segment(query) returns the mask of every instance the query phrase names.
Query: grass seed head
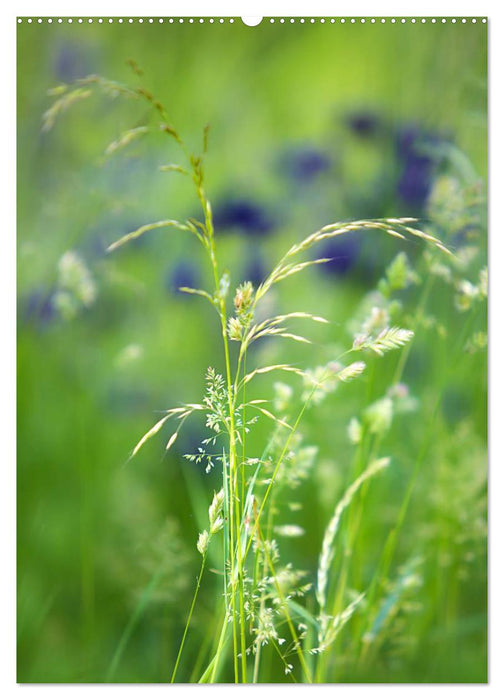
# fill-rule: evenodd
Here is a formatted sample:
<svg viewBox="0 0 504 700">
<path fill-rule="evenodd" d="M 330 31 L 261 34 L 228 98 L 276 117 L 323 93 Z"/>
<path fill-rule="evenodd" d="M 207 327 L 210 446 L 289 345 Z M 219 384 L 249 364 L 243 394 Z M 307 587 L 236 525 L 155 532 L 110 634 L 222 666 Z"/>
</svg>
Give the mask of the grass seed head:
<svg viewBox="0 0 504 700">
<path fill-rule="evenodd" d="M 197 544 L 197 548 L 200 554 L 203 556 L 205 555 L 208 548 L 209 541 L 210 537 L 208 532 L 205 530 L 199 534 Z"/>
<path fill-rule="evenodd" d="M 239 319 L 234 317 L 228 318 L 228 335 L 230 340 L 241 341 L 243 336 L 243 327 Z"/>
</svg>

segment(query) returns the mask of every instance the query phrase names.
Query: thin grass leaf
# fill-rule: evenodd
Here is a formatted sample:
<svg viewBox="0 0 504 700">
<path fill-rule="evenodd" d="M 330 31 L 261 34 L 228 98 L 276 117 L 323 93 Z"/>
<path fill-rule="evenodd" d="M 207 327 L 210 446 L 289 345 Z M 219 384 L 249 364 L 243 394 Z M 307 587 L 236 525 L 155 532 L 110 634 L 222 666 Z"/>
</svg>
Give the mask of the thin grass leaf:
<svg viewBox="0 0 504 700">
<path fill-rule="evenodd" d="M 325 531 L 319 563 L 317 578 L 316 597 L 320 607 L 320 613 L 322 617 L 325 613 L 326 601 L 326 594 L 330 569 L 335 553 L 335 541 L 342 515 L 345 510 L 351 502 L 354 496 L 364 482 L 389 465 L 391 458 L 385 457 L 373 461 L 361 475 L 352 483 L 336 506 L 334 513 Z"/>
<path fill-rule="evenodd" d="M 42 131 L 49 131 L 54 125 L 57 118 L 72 105 L 76 102 L 87 98 L 92 95 L 92 91 L 80 87 L 64 94 L 52 104 L 52 106 L 44 113 Z"/>
<path fill-rule="evenodd" d="M 411 560 L 400 570 L 399 575 L 392 585 L 389 593 L 382 602 L 369 629 L 364 635 L 364 642 L 368 645 L 376 639 L 389 619 L 394 613 L 400 603 L 404 593 L 418 585 L 421 581 L 417 571 L 422 563 L 421 559 L 417 557 Z"/>
<path fill-rule="evenodd" d="M 282 323 L 286 320 L 293 318 L 307 319 L 319 323 L 329 324 L 330 322 L 326 319 L 322 317 L 314 315 L 310 313 L 306 312 L 292 312 L 287 314 L 277 316 L 267 320 L 266 323 L 275 324 Z"/>
<path fill-rule="evenodd" d="M 266 409 L 263 408 L 259 406 L 255 406 L 255 408 L 265 415 L 267 417 L 274 421 L 283 427 L 284 427 L 290 430 L 293 430 L 292 426 L 277 417 Z"/>
<path fill-rule="evenodd" d="M 127 234 L 113 243 L 107 248 L 107 252 L 111 252 L 128 242 L 137 238 L 149 231 L 165 227 L 174 227 L 180 230 L 188 231 L 192 230 L 188 226 L 175 220 L 164 220 L 142 226 L 134 231 Z"/>
<path fill-rule="evenodd" d="M 167 164 L 169 165 L 164 165 L 159 167 L 160 172 L 176 172 L 185 175 L 189 175 L 188 171 L 181 166 L 177 164 Z"/>
<path fill-rule="evenodd" d="M 164 412 L 167 414 L 171 415 L 175 415 L 180 414 L 186 411 L 188 409 L 185 407 L 191 406 L 191 404 L 186 404 L 186 405 L 179 407 L 170 409 Z"/>
<path fill-rule="evenodd" d="M 279 282 L 288 277 L 298 273 L 309 267 L 314 265 L 323 264 L 331 261 L 331 258 L 317 258 L 319 259 L 312 260 L 302 263 L 297 264 L 292 266 L 286 266 L 282 268 L 278 272 L 275 276 L 274 283 Z"/>
<path fill-rule="evenodd" d="M 62 84 L 49 89 L 48 89 L 46 93 L 49 96 L 54 97 L 59 96 L 65 93 L 69 89 L 69 85 L 67 84 Z"/>
<path fill-rule="evenodd" d="M 287 334 L 287 327 L 279 327 L 279 325 L 285 321 L 293 318 L 306 319 L 319 323 L 330 323 L 325 318 L 305 312 L 292 312 L 292 313 L 281 315 L 266 319 L 260 323 L 253 325 L 243 339 L 240 354 L 242 356 L 249 345 L 253 342 L 261 337 L 270 336 L 277 336 L 286 337 L 303 342 L 310 343 L 311 341 L 298 335 Z"/>
<path fill-rule="evenodd" d="M 197 682 L 201 684 L 209 682 L 213 682 L 212 680 L 216 674 L 216 665 L 220 658 L 216 653 L 211 660 Z"/>
<path fill-rule="evenodd" d="M 105 150 L 105 155 L 108 156 L 125 147 L 137 138 L 149 132 L 149 127 L 143 126 L 124 131 L 119 138 L 111 143 L 109 145 Z"/>
<path fill-rule="evenodd" d="M 207 407 L 200 404 L 184 404 L 184 406 L 177 410 L 177 418 L 179 421 L 183 421 L 195 411 L 204 411 L 208 410 Z"/>
<path fill-rule="evenodd" d="M 193 412 L 190 410 L 186 410 L 178 416 L 178 417 L 179 420 L 183 420 L 189 416 Z"/>
<path fill-rule="evenodd" d="M 403 234 L 395 230 L 391 229 L 385 229 L 386 233 L 388 233 L 390 236 L 397 237 L 397 238 L 405 240 L 406 238 Z"/>
<path fill-rule="evenodd" d="M 94 85 L 98 86 L 104 94 L 114 98 L 120 95 L 135 99 L 139 99 L 140 94 L 138 90 L 134 90 L 123 84 L 103 77 L 98 75 L 93 74 L 83 78 L 77 79 L 74 84 L 83 86 Z"/>
<path fill-rule="evenodd" d="M 208 139 L 210 127 L 210 124 L 206 124 L 203 130 L 203 154 L 206 154 L 208 149 Z"/>
<path fill-rule="evenodd" d="M 282 371 L 291 372 L 303 376 L 304 372 L 295 367 L 288 365 L 278 364 L 280 365 L 273 365 L 259 368 L 254 370 L 245 376 L 241 382 L 245 384 L 252 380 L 256 375 L 268 373 L 274 371 Z"/>
<path fill-rule="evenodd" d="M 308 339 L 302 336 L 286 332 L 281 332 L 277 334 L 280 337 L 282 337 L 294 340 L 294 341 L 304 343 L 310 344 L 313 342 Z"/>
<path fill-rule="evenodd" d="M 200 296 L 208 300 L 214 307 L 216 306 L 215 301 L 211 294 L 204 290 L 187 287 L 179 287 L 179 291 L 187 294 L 196 295 Z"/>
<path fill-rule="evenodd" d="M 93 92 L 90 87 L 95 86 L 99 87 L 104 93 L 112 97 L 121 95 L 138 99 L 139 95 L 137 91 L 133 90 L 122 84 L 109 80 L 97 75 L 92 75 L 73 81 L 73 83 L 60 85 L 48 91 L 48 96 L 60 96 L 43 115 L 43 131 L 50 130 L 54 125 L 56 118 L 60 115 L 76 102 L 91 96 Z"/>
<path fill-rule="evenodd" d="M 393 218 L 389 217 L 384 220 L 389 223 L 400 224 L 417 222 L 418 218 L 409 217 Z"/>
<path fill-rule="evenodd" d="M 258 332 L 257 332 L 251 336 L 248 336 L 243 340 L 243 344 L 249 345 L 253 342 L 262 337 L 271 336 L 276 336 L 283 332 L 286 332 L 287 329 L 283 327 L 277 327 L 269 326 Z"/>
<path fill-rule="evenodd" d="M 312 653 L 320 653 L 326 651 L 329 646 L 334 642 L 338 634 L 350 619 L 365 596 L 365 593 L 361 593 L 339 614 L 332 618 L 325 616 L 322 620 L 319 631 L 319 636 L 320 642 L 318 648 L 312 650 Z"/>
<path fill-rule="evenodd" d="M 142 437 L 133 450 L 131 456 L 134 457 L 145 443 L 152 437 L 157 434 L 164 424 L 171 416 L 171 414 L 166 415 L 160 420 Z"/>
<path fill-rule="evenodd" d="M 172 434 L 167 443 L 165 449 L 167 451 L 170 449 L 175 442 L 178 436 L 178 432 L 176 432 Z"/>
</svg>

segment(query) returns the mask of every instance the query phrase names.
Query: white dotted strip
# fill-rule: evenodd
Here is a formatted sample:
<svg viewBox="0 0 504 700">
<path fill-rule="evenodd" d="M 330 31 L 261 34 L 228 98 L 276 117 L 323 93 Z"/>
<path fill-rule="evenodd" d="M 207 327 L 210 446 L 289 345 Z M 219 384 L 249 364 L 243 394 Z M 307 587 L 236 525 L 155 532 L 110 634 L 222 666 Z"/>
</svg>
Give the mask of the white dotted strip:
<svg viewBox="0 0 504 700">
<path fill-rule="evenodd" d="M 354 24 L 358 23 L 383 24 L 387 23 L 394 24 L 419 23 L 424 24 L 429 23 L 436 24 L 459 23 L 466 24 L 487 23 L 487 18 L 389 18 L 275 18 L 265 20 L 272 24 L 277 23 L 283 24 L 288 23 L 310 24 L 321 23 L 342 24 L 349 23 Z M 60 24 L 64 23 L 91 24 L 95 23 L 102 24 L 124 23 L 131 24 L 135 23 L 160 24 L 167 23 L 172 24 L 177 23 L 181 24 L 186 23 L 190 24 L 197 23 L 222 24 L 226 23 L 233 24 L 236 18 L 209 18 L 204 18 L 17 18 L 18 25 L 25 22 L 29 24 L 55 23 Z"/>
<path fill-rule="evenodd" d="M 122 24 L 145 23 L 152 24 L 157 23 L 161 24 L 166 23 L 189 23 L 189 24 L 206 22 L 211 24 L 216 23 L 222 24 L 227 23 L 233 24 L 236 18 L 36 18 L 17 18 L 18 23 L 41 23 L 45 22 L 50 24 L 55 23 L 61 24 L 66 23 L 70 24 L 74 23 L 83 24 L 89 23 L 108 24 L 117 23 Z"/>
</svg>

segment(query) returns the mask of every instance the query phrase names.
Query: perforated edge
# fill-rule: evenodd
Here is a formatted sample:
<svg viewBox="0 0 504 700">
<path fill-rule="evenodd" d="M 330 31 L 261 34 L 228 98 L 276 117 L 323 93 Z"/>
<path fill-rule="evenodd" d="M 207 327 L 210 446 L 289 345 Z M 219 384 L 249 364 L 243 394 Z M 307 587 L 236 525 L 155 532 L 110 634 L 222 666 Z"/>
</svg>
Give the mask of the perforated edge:
<svg viewBox="0 0 504 700">
<path fill-rule="evenodd" d="M 265 17 L 260 24 L 284 24 L 288 25 L 297 24 L 372 24 L 376 25 L 391 24 L 464 24 L 471 25 L 488 23 L 488 17 Z M 115 24 L 143 24 L 147 25 L 162 24 L 231 24 L 239 22 L 243 26 L 248 26 L 238 17 L 100 17 L 17 17 L 17 23 L 38 24 L 102 24 L 106 25 Z"/>
</svg>

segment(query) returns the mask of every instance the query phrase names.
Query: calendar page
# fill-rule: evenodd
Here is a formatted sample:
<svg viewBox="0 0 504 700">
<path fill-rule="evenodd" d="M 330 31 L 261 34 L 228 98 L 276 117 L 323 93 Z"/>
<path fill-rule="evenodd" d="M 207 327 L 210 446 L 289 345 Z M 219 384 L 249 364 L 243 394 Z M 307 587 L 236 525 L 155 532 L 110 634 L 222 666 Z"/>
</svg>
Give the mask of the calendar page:
<svg viewBox="0 0 504 700">
<path fill-rule="evenodd" d="M 17 565 L 17 682 L 24 684 L 486 684 L 487 678 L 487 18 L 479 16 L 143 16 L 141 5 L 134 16 L 17 16 Z"/>
</svg>

